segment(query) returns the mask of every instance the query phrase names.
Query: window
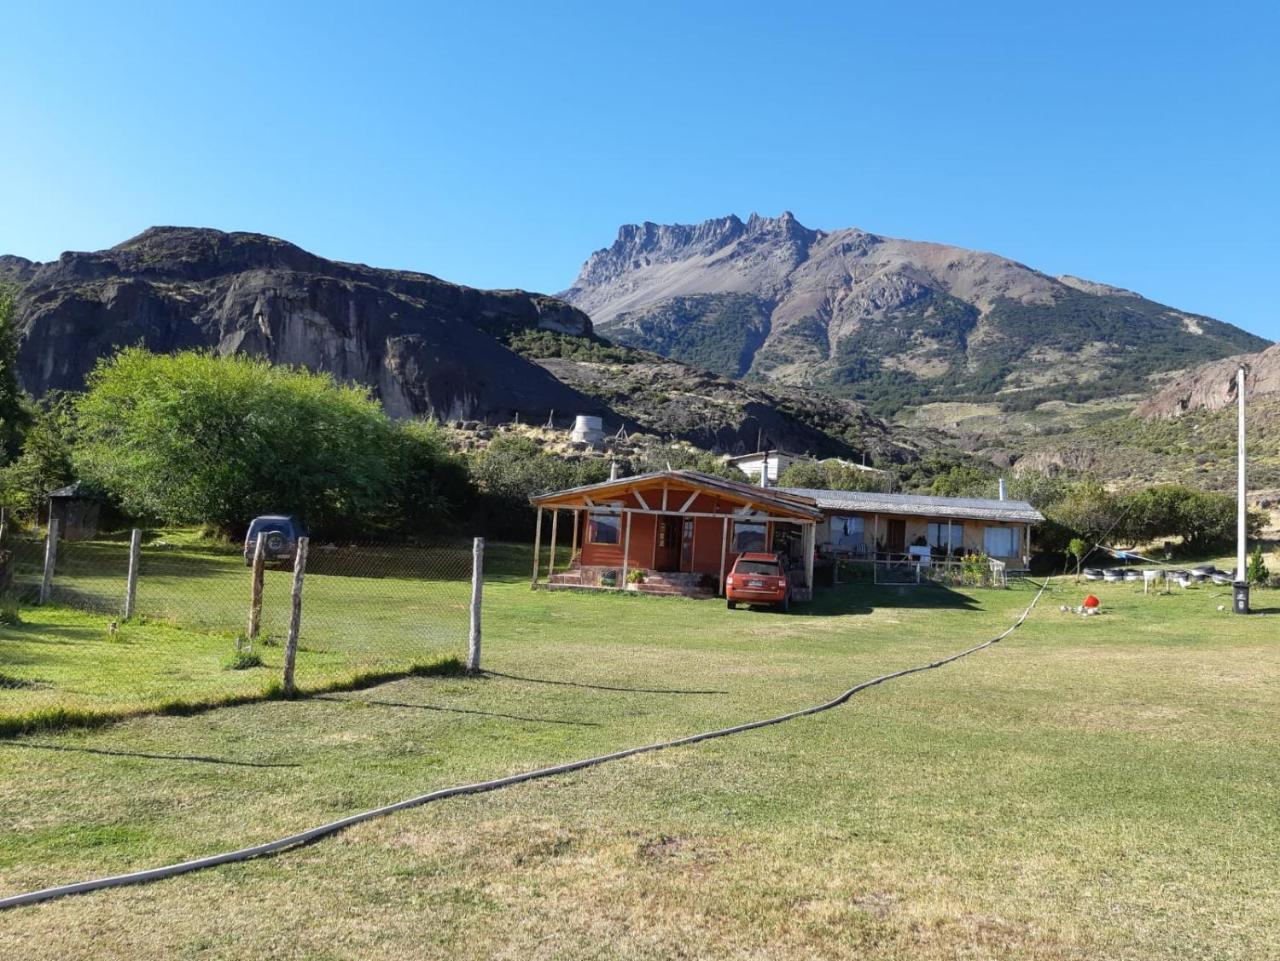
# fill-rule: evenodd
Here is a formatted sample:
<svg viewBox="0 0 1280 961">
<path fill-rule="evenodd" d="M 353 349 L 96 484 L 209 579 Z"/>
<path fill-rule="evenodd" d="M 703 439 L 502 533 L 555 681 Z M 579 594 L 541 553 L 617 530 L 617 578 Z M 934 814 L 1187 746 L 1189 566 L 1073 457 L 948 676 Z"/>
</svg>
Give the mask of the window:
<svg viewBox="0 0 1280 961">
<path fill-rule="evenodd" d="M 949 525 L 944 523 L 928 523 L 928 543 L 930 547 L 945 552 L 949 548 L 952 553 L 958 552 L 963 544 L 963 525 L 953 522 Z M 950 539 L 948 544 L 948 527 L 950 527 Z"/>
<path fill-rule="evenodd" d="M 781 576 L 782 572 L 777 563 L 766 561 L 750 561 L 738 560 L 733 569 L 734 574 L 747 574 Z"/>
<path fill-rule="evenodd" d="M 588 522 L 589 541 L 594 544 L 617 545 L 620 541 L 621 516 L 601 511 L 593 511 L 589 513 Z"/>
<path fill-rule="evenodd" d="M 831 519 L 831 537 L 834 544 L 839 547 L 859 546 L 864 544 L 865 521 L 863 517 L 846 517 L 836 516 Z"/>
<path fill-rule="evenodd" d="M 766 525 L 758 523 L 735 522 L 733 530 L 732 551 L 739 554 L 750 551 L 764 551 L 766 547 Z"/>
<path fill-rule="evenodd" d="M 1018 539 L 1016 530 L 1012 528 L 998 527 L 986 527 L 984 533 L 984 550 L 991 557 L 1016 557 Z"/>
</svg>

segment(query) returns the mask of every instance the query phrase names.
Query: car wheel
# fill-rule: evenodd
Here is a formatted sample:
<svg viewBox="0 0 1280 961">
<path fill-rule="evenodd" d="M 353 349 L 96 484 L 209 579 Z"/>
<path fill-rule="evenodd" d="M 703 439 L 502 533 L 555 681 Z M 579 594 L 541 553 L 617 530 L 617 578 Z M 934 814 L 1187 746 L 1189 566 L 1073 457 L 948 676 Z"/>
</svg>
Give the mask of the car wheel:
<svg viewBox="0 0 1280 961">
<path fill-rule="evenodd" d="M 731 600 L 727 600 L 727 608 L 730 610 L 735 610 L 737 605 L 735 601 Z"/>
</svg>

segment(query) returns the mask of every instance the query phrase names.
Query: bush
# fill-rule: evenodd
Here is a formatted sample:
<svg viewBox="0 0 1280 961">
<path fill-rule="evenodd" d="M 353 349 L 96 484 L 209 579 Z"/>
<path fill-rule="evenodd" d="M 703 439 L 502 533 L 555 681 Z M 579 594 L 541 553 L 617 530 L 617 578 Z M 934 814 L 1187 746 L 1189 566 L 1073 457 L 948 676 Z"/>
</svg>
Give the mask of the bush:
<svg viewBox="0 0 1280 961">
<path fill-rule="evenodd" d="M 1246 581 L 1252 585 L 1263 585 L 1267 583 L 1269 578 L 1269 572 L 1264 559 L 1261 545 L 1256 545 L 1249 559 L 1246 571 Z"/>
<path fill-rule="evenodd" d="M 547 452 L 533 440 L 515 435 L 501 435 L 493 440 L 488 447 L 471 458 L 468 466 L 471 480 L 478 490 L 480 499 L 476 511 L 477 519 L 487 531 L 508 538 L 531 534 L 535 516 L 529 503 L 531 496 L 602 481 L 608 479 L 609 467 L 605 461 L 597 459 L 571 460 Z"/>
<path fill-rule="evenodd" d="M 246 650 L 237 650 L 223 664 L 224 670 L 245 670 L 263 666 L 263 661 L 257 653 Z"/>
<path fill-rule="evenodd" d="M 129 514 L 177 524 L 211 523 L 224 530 L 235 530 L 258 513 L 287 512 L 302 514 L 314 528 L 333 533 L 357 532 L 391 523 L 393 513 L 409 505 L 424 510 L 437 508 L 446 477 L 457 472 L 427 427 L 395 425 L 365 389 L 339 385 L 328 375 L 271 365 L 264 360 L 186 352 L 161 357 L 133 347 L 98 363 L 75 407 L 77 433 L 72 459 L 79 476 L 115 497 Z"/>
</svg>

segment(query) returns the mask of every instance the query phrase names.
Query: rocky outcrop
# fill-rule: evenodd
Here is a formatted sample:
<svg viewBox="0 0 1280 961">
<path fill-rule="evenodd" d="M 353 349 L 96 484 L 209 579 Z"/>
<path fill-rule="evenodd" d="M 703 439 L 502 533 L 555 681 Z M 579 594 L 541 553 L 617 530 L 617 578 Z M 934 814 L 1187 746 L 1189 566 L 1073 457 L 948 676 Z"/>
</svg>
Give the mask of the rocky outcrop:
<svg viewBox="0 0 1280 961">
<path fill-rule="evenodd" d="M 1280 395 L 1280 343 L 1256 354 L 1234 356 L 1199 367 L 1173 380 L 1135 410 L 1135 415 L 1146 418 L 1172 418 L 1191 411 L 1202 410 L 1211 411 L 1234 405 L 1237 401 L 1237 370 L 1242 363 L 1246 365 L 1246 397 Z"/>
<path fill-rule="evenodd" d="M 881 411 L 957 397 L 1008 400 L 1023 391 L 1022 403 L 1059 397 L 1065 389 L 1076 399 L 1112 395 L 1145 376 L 1264 346 L 1265 341 L 1221 321 L 1172 309 L 1123 289 L 1067 276 L 1055 278 L 995 254 L 881 236 L 854 228 L 830 231 L 808 229 L 786 212 L 781 217 L 719 218 L 696 225 L 630 225 L 622 227 L 614 244 L 589 256 L 574 284 L 561 296 L 590 314 L 599 332 L 615 340 L 734 376 L 825 388 L 870 402 Z"/>
<path fill-rule="evenodd" d="M 0 279 L 17 284 L 20 378 L 31 393 L 80 388 L 93 365 L 120 347 L 139 344 L 158 352 L 201 347 L 221 354 L 244 353 L 327 372 L 344 381 L 370 385 L 393 415 L 508 419 L 516 414 L 545 417 L 550 410 L 610 414 L 606 409 L 505 347 L 500 338 L 515 330 L 540 328 L 588 336 L 592 329 L 587 315 L 555 298 L 518 291 L 484 291 L 453 284 L 428 275 L 329 261 L 272 236 L 159 226 L 111 249 L 94 253 L 67 253 L 54 262 L 38 264 L 15 257 L 0 258 Z"/>
</svg>

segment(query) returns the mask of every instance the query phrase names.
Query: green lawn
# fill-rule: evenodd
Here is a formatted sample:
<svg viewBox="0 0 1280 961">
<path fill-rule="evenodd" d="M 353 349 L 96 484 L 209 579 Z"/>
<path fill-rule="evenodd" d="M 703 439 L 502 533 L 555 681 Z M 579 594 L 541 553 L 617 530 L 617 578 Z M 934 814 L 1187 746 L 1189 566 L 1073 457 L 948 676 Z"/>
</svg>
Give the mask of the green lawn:
<svg viewBox="0 0 1280 961">
<path fill-rule="evenodd" d="M 1028 623 L 1005 642 L 950 666 L 870 689 L 836 711 L 736 737 L 632 759 L 551 780 L 399 813 L 297 852 L 136 888 L 83 896 L 0 915 L 0 958 L 830 958 L 1280 958 L 1280 819 L 1276 818 L 1280 652 L 1275 615 L 1241 618 L 1217 611 L 1227 592 L 1206 588 L 1147 598 L 1131 585 L 1091 585 L 1107 613 L 1088 619 L 1058 609 L 1083 597 L 1086 587 L 1060 580 Z M 520 560 L 486 586 L 486 664 L 493 677 L 404 679 L 362 691 L 216 710 L 193 717 L 139 717 L 104 729 L 0 740 L 0 891 L 7 892 L 177 860 L 260 841 L 412 794 L 711 728 L 823 701 L 859 680 L 955 651 L 1002 631 L 1031 599 L 1032 591 L 842 588 L 798 615 L 726 610 L 722 604 L 624 596 L 530 593 Z M 1280 597 L 1259 591 L 1256 606 L 1280 610 Z"/>
<path fill-rule="evenodd" d="M 246 671 L 225 669 L 247 622 L 250 577 L 238 550 L 184 542 L 180 537 L 147 545 L 141 559 L 136 618 L 127 624 L 119 622 L 127 567 L 127 542 L 110 540 L 62 545 L 51 605 L 21 608 L 19 625 L 0 625 L 0 732 L 32 716 L 57 721 L 56 709 L 91 717 L 255 696 L 281 683 L 282 644 L 287 631 L 292 573 L 280 569 L 266 571 L 261 640 L 255 649 L 264 664 Z M 428 550 L 373 548 L 314 551 L 305 582 L 303 616 L 296 675 L 302 691 L 341 685 L 370 674 L 419 668 L 465 654 L 468 625 L 470 546 L 452 545 Z M 20 587 L 36 580 L 32 550 L 17 569 Z"/>
</svg>

